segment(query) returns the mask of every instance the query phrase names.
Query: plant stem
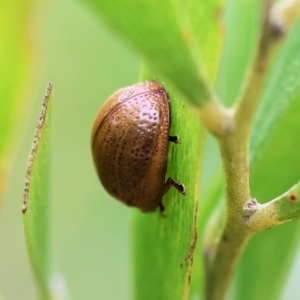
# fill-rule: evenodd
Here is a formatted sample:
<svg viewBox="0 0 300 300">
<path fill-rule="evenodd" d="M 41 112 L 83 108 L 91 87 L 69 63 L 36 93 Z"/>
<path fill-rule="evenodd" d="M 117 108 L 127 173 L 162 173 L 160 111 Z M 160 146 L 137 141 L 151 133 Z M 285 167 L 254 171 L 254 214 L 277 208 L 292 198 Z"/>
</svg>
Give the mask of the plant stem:
<svg viewBox="0 0 300 300">
<path fill-rule="evenodd" d="M 262 28 L 262 33 L 253 65 L 239 104 L 233 114 L 230 123 L 228 120 L 223 127 L 223 133 L 216 135 L 221 152 L 225 184 L 226 212 L 226 218 L 224 228 L 214 252 L 209 254 L 210 261 L 207 261 L 207 300 L 219 300 L 224 298 L 234 271 L 236 263 L 244 248 L 249 240 L 255 232 L 244 223 L 244 207 L 251 201 L 251 197 L 249 183 L 249 163 L 248 152 L 249 140 L 252 123 L 257 106 L 261 96 L 271 59 L 278 46 L 284 31 L 282 27 L 282 23 L 276 23 L 269 18 L 270 5 L 270 1 L 265 1 L 265 10 Z"/>
<path fill-rule="evenodd" d="M 251 199 L 249 185 L 248 156 L 248 146 L 247 139 L 239 136 L 237 133 L 232 133 L 224 139 L 219 139 L 219 145 L 221 150 L 225 180 L 226 206 L 226 217 L 225 226 L 219 240 L 215 254 L 211 253 L 211 262 L 208 262 L 207 287 L 207 299 L 223 299 L 229 285 L 235 266 L 236 262 L 253 233 L 243 222 L 242 214 L 244 205 Z"/>
<path fill-rule="evenodd" d="M 269 13 L 270 9 L 268 0 L 266 2 L 265 12 L 262 27 L 262 34 L 259 43 L 257 52 L 247 84 L 235 112 L 235 118 L 240 134 L 249 136 L 249 131 L 250 133 L 253 118 L 264 87 L 266 75 L 272 58 L 274 53 L 278 47 L 280 41 L 284 34 L 285 30 L 282 22 L 276 22 L 276 20 L 269 18 Z"/>
<path fill-rule="evenodd" d="M 200 118 L 206 129 L 216 136 L 220 136 L 225 135 L 223 134 L 232 130 L 232 126 L 233 119 L 231 110 L 226 108 L 217 100 L 216 95 L 211 94 L 211 98 L 198 112 Z"/>
<path fill-rule="evenodd" d="M 300 183 L 297 183 L 288 191 L 277 198 L 262 205 L 256 202 L 254 198 L 245 208 L 244 213 L 245 216 L 244 221 L 247 226 L 253 230 L 257 231 L 261 231 L 284 223 L 293 220 L 300 219 Z"/>
</svg>

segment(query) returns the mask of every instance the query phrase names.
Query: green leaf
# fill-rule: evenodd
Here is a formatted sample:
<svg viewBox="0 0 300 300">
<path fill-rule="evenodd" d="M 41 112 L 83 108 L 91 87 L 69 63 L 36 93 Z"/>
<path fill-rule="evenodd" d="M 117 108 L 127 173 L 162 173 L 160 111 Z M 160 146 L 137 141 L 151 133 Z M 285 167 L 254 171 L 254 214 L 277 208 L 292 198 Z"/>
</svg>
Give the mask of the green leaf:
<svg viewBox="0 0 300 300">
<path fill-rule="evenodd" d="M 204 1 L 193 0 L 185 1 L 165 0 L 167 1 L 121 0 L 114 1 L 102 0 L 83 0 L 90 4 L 94 11 L 101 13 L 114 28 L 125 36 L 141 53 L 147 62 L 158 71 L 191 102 L 198 106 L 203 106 L 210 98 L 207 84 L 206 73 L 213 82 L 218 64 L 223 35 L 220 24 L 220 13 L 222 6 L 222 0 Z M 204 58 L 207 63 L 203 64 Z"/>
<path fill-rule="evenodd" d="M 50 284 L 51 276 L 50 239 L 50 167 L 51 139 L 50 135 L 51 119 L 51 102 L 50 100 L 52 88 L 52 84 L 49 84 L 43 101 L 41 113 L 37 125 L 28 161 L 28 165 L 25 180 L 24 198 L 22 207 L 24 227 L 27 247 L 30 260 L 38 287 L 40 298 L 46 300 L 51 298 L 51 291 Z"/>
<path fill-rule="evenodd" d="M 187 195 L 183 196 L 173 189 L 168 192 L 163 199 L 166 210 L 166 217 L 162 217 L 158 210 L 154 213 L 146 214 L 139 211 L 135 212 L 134 233 L 135 287 L 135 299 L 188 299 L 193 255 L 197 236 L 197 216 L 200 173 L 204 142 L 204 130 L 199 122 L 182 100 L 169 86 L 165 85 L 170 97 L 172 119 L 171 134 L 178 134 L 181 141 L 180 145 L 170 144 L 167 177 L 171 177 L 185 184 Z M 156 73 L 144 70 L 143 80 L 151 78 L 164 82 Z"/>
<path fill-rule="evenodd" d="M 16 1 L 1 1 L 0 6 L 0 93 L 0 152 L 0 204 L 12 163 L 11 161 L 16 149 L 15 145 L 19 138 L 20 134 L 17 130 L 22 123 L 24 116 L 23 112 L 28 105 L 30 98 L 26 95 L 24 87 L 28 80 L 29 71 L 32 66 L 32 51 L 30 41 L 31 36 L 29 31 L 30 21 L 32 17 L 32 9 L 37 1 L 32 0 L 26 1 L 18 0 Z"/>
<path fill-rule="evenodd" d="M 286 110 L 289 108 L 291 102 L 295 101 L 295 95 L 300 86 L 300 74 L 299 70 L 300 64 L 300 38 L 299 34 L 300 28 L 300 19 L 292 29 L 278 55 L 275 59 L 274 65 L 271 69 L 266 87 L 264 91 L 259 109 L 256 116 L 253 128 L 253 132 L 251 140 L 251 159 L 254 164 L 257 157 L 260 158 L 260 154 L 263 150 L 263 147 L 268 144 L 268 139 L 265 138 L 275 130 L 278 125 L 278 123 L 285 115 Z"/>
<path fill-rule="evenodd" d="M 236 0 L 228 0 L 227 3 L 224 16 L 225 22 L 226 37 L 224 44 L 216 86 L 216 90 L 225 104 L 229 106 L 233 104 L 237 99 L 247 75 L 247 71 L 253 60 L 255 52 L 255 48 L 257 44 L 259 35 L 262 0 L 246 0 L 242 1 Z"/>
</svg>

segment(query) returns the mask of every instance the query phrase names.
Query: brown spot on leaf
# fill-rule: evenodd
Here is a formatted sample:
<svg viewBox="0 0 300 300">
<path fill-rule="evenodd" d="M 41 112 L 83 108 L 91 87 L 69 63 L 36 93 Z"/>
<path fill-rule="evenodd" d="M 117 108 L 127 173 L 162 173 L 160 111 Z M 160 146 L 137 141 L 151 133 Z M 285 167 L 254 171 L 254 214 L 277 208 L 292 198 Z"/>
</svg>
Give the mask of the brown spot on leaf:
<svg viewBox="0 0 300 300">
<path fill-rule="evenodd" d="M 185 261 L 190 260 L 192 263 L 193 261 L 193 256 L 189 254 L 185 257 Z"/>
<path fill-rule="evenodd" d="M 295 194 L 291 193 L 288 195 L 289 200 L 294 201 L 298 200 L 297 199 L 297 196 Z"/>
<path fill-rule="evenodd" d="M 196 203 L 195 206 L 194 224 L 193 227 L 193 238 L 191 243 L 189 247 L 188 253 L 185 259 L 186 260 L 191 260 L 192 264 L 193 262 L 193 255 L 194 251 L 195 251 L 198 234 L 197 229 L 198 223 L 197 219 L 198 211 L 198 203 Z"/>
</svg>

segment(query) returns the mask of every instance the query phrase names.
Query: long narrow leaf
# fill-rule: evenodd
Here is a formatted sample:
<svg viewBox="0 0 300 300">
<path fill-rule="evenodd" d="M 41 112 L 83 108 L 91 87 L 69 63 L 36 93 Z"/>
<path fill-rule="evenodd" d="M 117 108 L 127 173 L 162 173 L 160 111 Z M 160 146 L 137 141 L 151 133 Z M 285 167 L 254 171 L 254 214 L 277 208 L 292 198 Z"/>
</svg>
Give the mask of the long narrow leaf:
<svg viewBox="0 0 300 300">
<path fill-rule="evenodd" d="M 300 19 L 292 29 L 280 52 L 275 59 L 274 65 L 270 72 L 268 80 L 255 121 L 251 141 L 251 148 L 252 162 L 254 163 L 257 156 L 259 158 L 264 146 L 268 144 L 266 137 L 276 129 L 278 122 L 282 118 L 292 102 L 296 100 L 295 95 L 300 87 L 300 40 L 299 36 L 300 26 Z"/>
<path fill-rule="evenodd" d="M 144 58 L 183 94 L 195 105 L 202 106 L 210 99 L 207 87 L 206 72 L 213 81 L 218 64 L 223 35 L 220 24 L 222 7 L 222 0 L 206 1 L 198 1 L 194 0 L 184 1 L 165 0 L 167 1 L 119 0 L 115 1 L 83 0 L 89 3 L 94 11 L 101 13 L 114 28 L 123 35 L 140 51 Z M 207 64 L 203 64 L 203 59 L 207 59 Z"/>
<path fill-rule="evenodd" d="M 166 207 L 166 217 L 162 217 L 159 211 L 149 214 L 135 212 L 134 237 L 135 281 L 135 299 L 188 299 L 192 265 L 197 236 L 197 220 L 200 168 L 202 162 L 204 131 L 198 120 L 189 110 L 181 99 L 166 86 L 171 100 L 171 113 L 172 117 L 171 134 L 178 134 L 182 143 L 178 145 L 170 145 L 167 177 L 171 177 L 185 184 L 187 193 L 185 197 L 172 188 L 166 195 L 163 200 Z M 143 79 L 158 78 L 154 73 L 144 72 Z"/>
<path fill-rule="evenodd" d="M 28 165 L 25 180 L 24 196 L 22 209 L 25 234 L 28 252 L 41 299 L 45 300 L 51 298 L 50 278 L 51 274 L 50 249 L 50 222 L 49 218 L 50 202 L 50 158 L 51 148 L 50 144 L 51 108 L 51 103 L 50 98 L 53 84 L 49 84 L 43 101 L 41 113 L 37 125 L 28 161 Z"/>
<path fill-rule="evenodd" d="M 238 95 L 243 87 L 243 83 L 247 75 L 247 71 L 251 64 L 255 51 L 255 47 L 258 41 L 260 24 L 262 0 L 246 0 L 242 1 L 236 0 L 228 0 L 227 3 L 225 13 L 225 24 L 226 36 L 224 44 L 224 49 L 222 54 L 216 87 L 217 92 L 224 103 L 229 106 L 233 104 L 237 99 Z"/>
</svg>

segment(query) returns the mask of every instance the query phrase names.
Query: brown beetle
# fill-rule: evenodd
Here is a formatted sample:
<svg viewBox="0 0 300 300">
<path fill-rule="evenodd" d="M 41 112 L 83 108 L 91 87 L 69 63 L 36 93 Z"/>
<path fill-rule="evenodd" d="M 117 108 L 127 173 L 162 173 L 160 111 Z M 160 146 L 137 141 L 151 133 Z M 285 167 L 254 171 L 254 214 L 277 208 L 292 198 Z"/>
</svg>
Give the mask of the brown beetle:
<svg viewBox="0 0 300 300">
<path fill-rule="evenodd" d="M 183 185 L 170 178 L 165 183 L 165 176 L 167 167 L 168 141 L 179 143 L 178 136 L 169 136 L 170 126 L 170 108 L 168 96 L 163 86 L 155 81 L 146 81 L 120 89 L 109 97 L 99 111 L 93 124 L 91 140 L 93 157 L 99 178 L 106 190 L 114 197 L 130 206 L 137 207 L 146 212 L 155 210 L 159 206 L 163 211 L 162 196 L 173 186 L 185 195 L 185 189 Z"/>
</svg>

